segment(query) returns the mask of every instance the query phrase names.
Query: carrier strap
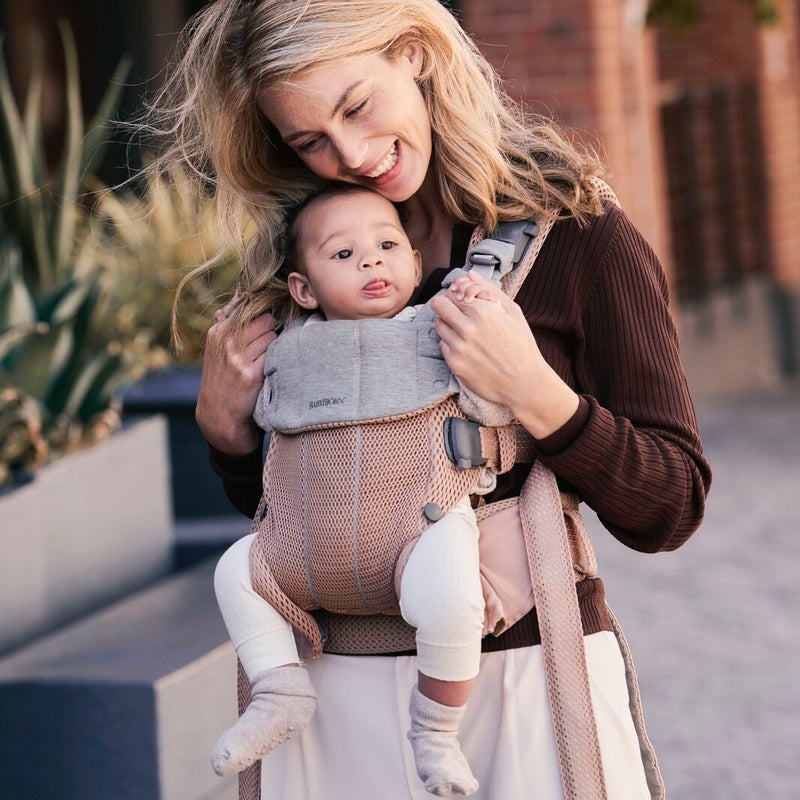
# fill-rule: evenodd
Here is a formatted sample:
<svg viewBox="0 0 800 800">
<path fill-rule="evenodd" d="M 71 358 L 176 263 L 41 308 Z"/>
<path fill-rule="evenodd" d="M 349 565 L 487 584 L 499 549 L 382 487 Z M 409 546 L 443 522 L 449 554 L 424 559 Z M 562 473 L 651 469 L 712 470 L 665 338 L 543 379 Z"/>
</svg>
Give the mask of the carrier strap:
<svg viewBox="0 0 800 800">
<path fill-rule="evenodd" d="M 520 495 L 519 508 L 541 635 L 547 689 L 565 800 L 607 800 L 596 722 L 591 698 L 582 627 L 575 588 L 571 555 L 554 473 L 537 461 L 533 466 Z"/>
<path fill-rule="evenodd" d="M 596 721 L 592 704 L 582 625 L 574 584 L 572 560 L 555 475 L 540 462 L 536 460 L 520 494 L 519 507 L 528 559 L 535 604 L 541 632 L 545 677 L 565 800 L 607 800 Z M 514 298 L 530 271 L 555 221 L 552 217 L 541 222 L 519 257 L 519 266 L 499 277 L 506 294 Z M 598 193 L 602 198 L 618 202 L 612 190 L 603 181 L 597 181 Z M 518 235 L 525 236 L 524 228 Z"/>
<path fill-rule="evenodd" d="M 479 432 L 482 456 L 487 459 L 487 463 L 499 474 L 509 471 L 515 463 L 532 462 L 535 458 L 535 445 L 533 437 L 521 425 L 515 424 L 499 427 L 485 427 L 479 426 Z"/>
</svg>

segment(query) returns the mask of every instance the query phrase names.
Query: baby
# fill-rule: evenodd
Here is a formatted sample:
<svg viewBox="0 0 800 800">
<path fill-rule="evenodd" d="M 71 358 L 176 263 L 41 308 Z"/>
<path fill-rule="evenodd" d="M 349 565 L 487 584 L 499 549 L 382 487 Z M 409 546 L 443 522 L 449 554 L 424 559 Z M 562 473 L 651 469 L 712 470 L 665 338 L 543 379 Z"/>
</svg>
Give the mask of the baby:
<svg viewBox="0 0 800 800">
<path fill-rule="evenodd" d="M 401 578 L 399 602 L 403 618 L 416 629 L 419 675 L 410 702 L 411 729 L 409 733 L 417 770 L 428 791 L 436 795 L 471 794 L 479 787 L 461 750 L 456 736 L 478 668 L 484 620 L 484 603 L 479 575 L 478 527 L 467 497 L 425 530 L 411 552 Z M 374 318 L 413 319 L 417 308 L 407 305 L 421 279 L 421 257 L 408 240 L 394 206 L 382 196 L 362 187 L 340 184 L 311 197 L 300 208 L 288 226 L 286 262 L 294 268 L 285 279 L 292 299 L 301 310 L 311 312 L 303 324 Z M 219 739 L 212 756 L 212 765 L 219 775 L 231 775 L 246 768 L 281 742 L 293 737 L 310 722 L 316 707 L 316 694 L 300 661 L 291 628 L 284 618 L 251 587 L 249 565 L 250 535 L 238 541 L 222 556 L 215 575 L 215 588 L 220 608 L 240 660 L 253 688 L 251 703 L 236 724 Z M 486 289 L 466 276 L 459 279 L 453 288 L 470 300 L 487 300 Z M 259 403 L 269 398 L 268 380 Z"/>
</svg>

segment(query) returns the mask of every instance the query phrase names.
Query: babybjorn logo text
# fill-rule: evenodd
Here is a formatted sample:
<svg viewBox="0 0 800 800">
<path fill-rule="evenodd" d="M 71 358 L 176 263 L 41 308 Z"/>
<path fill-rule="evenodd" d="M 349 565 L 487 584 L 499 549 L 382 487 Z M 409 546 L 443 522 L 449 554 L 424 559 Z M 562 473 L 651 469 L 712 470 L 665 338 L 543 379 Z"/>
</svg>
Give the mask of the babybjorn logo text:
<svg viewBox="0 0 800 800">
<path fill-rule="evenodd" d="M 312 409 L 324 406 L 331 406 L 344 404 L 346 398 L 340 397 L 333 397 L 331 398 L 324 398 L 312 401 L 309 402 L 309 409 Z"/>
</svg>

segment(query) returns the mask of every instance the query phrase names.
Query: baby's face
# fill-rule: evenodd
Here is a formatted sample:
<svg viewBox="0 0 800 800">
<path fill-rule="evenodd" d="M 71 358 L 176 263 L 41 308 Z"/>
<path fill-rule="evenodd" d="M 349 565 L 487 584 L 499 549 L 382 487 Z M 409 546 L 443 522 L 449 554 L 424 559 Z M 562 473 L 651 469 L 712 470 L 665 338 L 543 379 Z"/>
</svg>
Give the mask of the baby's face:
<svg viewBox="0 0 800 800">
<path fill-rule="evenodd" d="M 298 301 L 306 308 L 319 307 L 328 320 L 392 317 L 407 305 L 421 277 L 420 255 L 412 248 L 393 205 L 377 193 L 359 192 L 326 198 L 310 205 L 302 214 L 299 233 L 299 258 L 305 283 L 300 289 L 308 300 L 308 304 Z"/>
</svg>

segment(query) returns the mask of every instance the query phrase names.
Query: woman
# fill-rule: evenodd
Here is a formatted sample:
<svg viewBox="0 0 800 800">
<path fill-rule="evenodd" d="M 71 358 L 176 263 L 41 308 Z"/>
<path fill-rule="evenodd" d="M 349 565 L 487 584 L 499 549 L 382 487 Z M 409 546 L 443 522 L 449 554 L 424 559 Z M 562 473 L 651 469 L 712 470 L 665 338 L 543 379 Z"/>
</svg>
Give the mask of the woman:
<svg viewBox="0 0 800 800">
<path fill-rule="evenodd" d="M 210 331 L 196 418 L 212 449 L 212 461 L 237 509 L 252 515 L 260 498 L 261 437 L 250 416 L 263 378 L 263 355 L 275 336 L 272 298 L 263 290 L 279 267 L 279 240 L 284 212 L 326 179 L 370 186 L 401 207 L 408 236 L 425 264 L 419 302 L 431 297 L 449 265 L 461 263 L 474 226 L 490 231 L 498 221 L 558 218 L 531 273 L 515 298 L 498 309 L 448 296 L 434 300 L 444 357 L 457 377 L 480 396 L 506 406 L 537 441 L 537 457 L 557 475 L 559 485 L 591 505 L 610 532 L 629 547 L 648 552 L 677 548 L 702 520 L 709 477 L 666 303 L 666 281 L 656 258 L 621 210 L 600 200 L 596 187 L 602 169 L 594 158 L 574 147 L 549 123 L 524 118 L 499 87 L 490 67 L 450 15 L 434 0 L 220 0 L 210 4 L 186 27 L 182 57 L 152 109 L 154 126 L 173 142 L 153 169 L 180 163 L 213 184 L 222 214 L 242 252 L 243 272 L 238 300 L 223 311 Z M 264 758 L 263 778 L 270 795 L 295 798 L 424 797 L 405 738 L 408 722 L 405 702 L 417 672 L 413 656 L 324 656 L 309 666 L 320 697 L 317 718 L 301 738 Z M 462 727 L 462 745 L 486 798 L 563 797 L 545 691 L 537 620 L 533 611 L 500 637 L 485 639 L 481 673 Z M 608 797 L 616 799 L 650 797 L 630 715 L 622 662 L 603 599 L 603 584 L 598 578 L 577 585 Z M 521 465 L 500 479 L 492 499 L 518 495 L 529 467 Z M 367 704 L 378 724 L 370 726 L 358 708 Z"/>
</svg>

